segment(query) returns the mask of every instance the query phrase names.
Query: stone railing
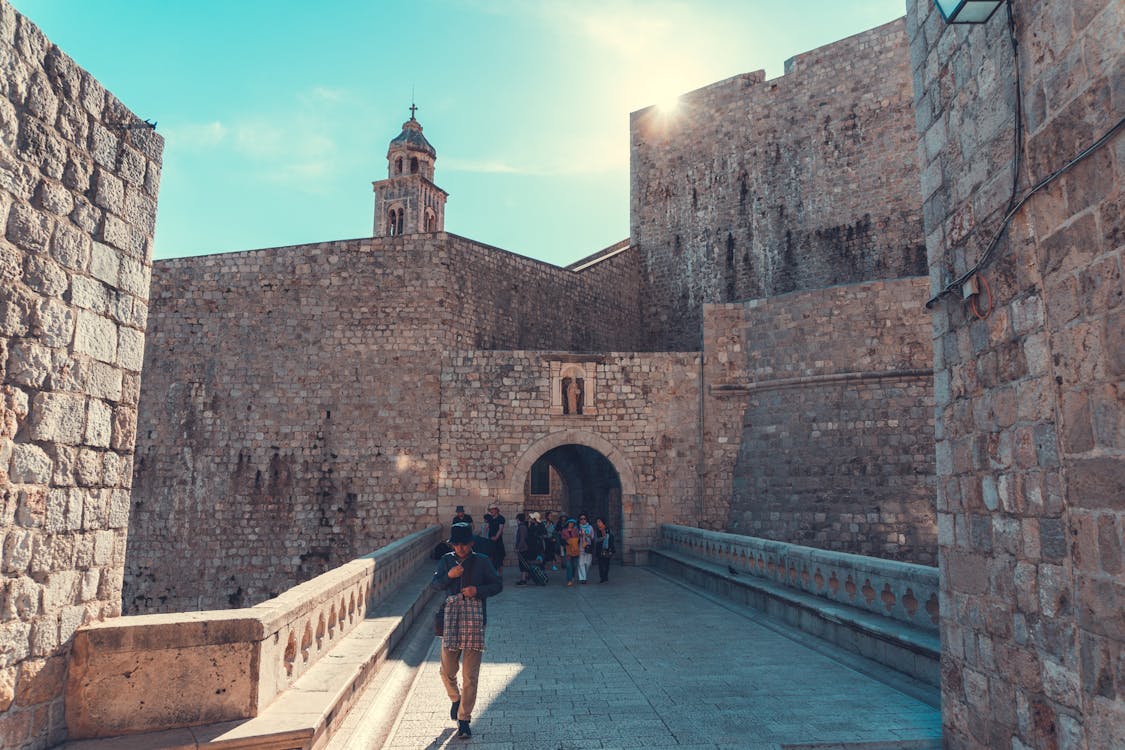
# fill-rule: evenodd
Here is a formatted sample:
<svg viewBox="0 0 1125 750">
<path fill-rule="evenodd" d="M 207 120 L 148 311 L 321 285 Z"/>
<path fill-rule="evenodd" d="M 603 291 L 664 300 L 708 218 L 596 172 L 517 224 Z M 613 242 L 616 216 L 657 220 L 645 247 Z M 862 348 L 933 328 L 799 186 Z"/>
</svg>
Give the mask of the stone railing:
<svg viewBox="0 0 1125 750">
<path fill-rule="evenodd" d="M 254 717 L 359 625 L 369 610 L 420 568 L 439 539 L 441 527 L 435 526 L 415 533 L 306 582 L 256 606 L 240 609 L 121 617 L 81 628 L 76 634 L 68 681 L 66 709 L 70 737 L 93 737 L 153 731 Z"/>
<path fill-rule="evenodd" d="M 662 527 L 662 544 L 666 549 L 727 567 L 738 575 L 755 576 L 829 600 L 895 619 L 937 633 L 939 616 L 938 601 L 939 580 L 937 568 L 858 555 L 829 551 L 758 538 L 667 524 Z"/>
</svg>

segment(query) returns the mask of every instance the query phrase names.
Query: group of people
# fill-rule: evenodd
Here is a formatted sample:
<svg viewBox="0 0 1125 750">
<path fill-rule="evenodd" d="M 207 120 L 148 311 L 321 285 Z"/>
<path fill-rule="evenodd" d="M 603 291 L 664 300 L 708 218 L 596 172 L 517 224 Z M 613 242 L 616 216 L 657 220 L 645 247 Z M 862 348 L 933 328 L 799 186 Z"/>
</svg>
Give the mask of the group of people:
<svg viewBox="0 0 1125 750">
<path fill-rule="evenodd" d="M 527 585 L 531 565 L 550 566 L 552 570 L 558 570 L 560 565 L 565 568 L 567 586 L 587 583 L 590 564 L 596 560 L 601 584 L 608 582 L 610 564 L 616 552 L 615 539 L 604 518 L 599 517 L 590 525 L 587 514 L 581 512 L 576 519 L 560 513 L 556 520 L 554 512 L 547 511 L 543 519 L 538 512 L 517 515 L 516 548 L 519 555 L 521 578 L 516 585 Z"/>
<path fill-rule="evenodd" d="M 445 595 L 435 619 L 435 633 L 442 637 L 440 677 L 451 702 L 450 717 L 458 726 L 457 736 L 463 740 L 472 736 L 471 722 L 484 646 L 487 617 L 486 599 L 501 593 L 503 586 L 501 573 L 505 557 L 503 534 L 506 521 L 494 504 L 490 506 L 480 529 L 474 529 L 474 521 L 462 506 L 457 506 L 447 545 L 451 551 L 440 556 L 430 586 Z M 517 514 L 516 545 L 522 575 L 516 585 L 526 585 L 531 565 L 549 565 L 556 571 L 560 562 L 565 566 L 567 586 L 586 583 L 590 562 L 596 558 L 601 582 L 607 583 L 610 563 L 615 553 L 614 536 L 600 516 L 592 526 L 584 512 L 574 518 L 547 512 L 544 520 L 535 512 Z"/>
</svg>

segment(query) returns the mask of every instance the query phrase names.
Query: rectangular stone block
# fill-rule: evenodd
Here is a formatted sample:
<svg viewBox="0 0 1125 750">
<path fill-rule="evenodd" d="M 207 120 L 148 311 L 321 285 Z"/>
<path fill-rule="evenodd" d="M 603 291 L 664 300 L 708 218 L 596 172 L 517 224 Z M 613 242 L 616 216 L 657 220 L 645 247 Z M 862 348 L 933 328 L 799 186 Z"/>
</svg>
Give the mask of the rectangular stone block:
<svg viewBox="0 0 1125 750">
<path fill-rule="evenodd" d="M 32 397 L 28 422 L 29 435 L 33 441 L 55 442 L 67 445 L 79 445 L 84 434 L 86 408 L 85 397 L 77 394 L 41 392 Z"/>
<path fill-rule="evenodd" d="M 100 361 L 112 364 L 117 362 L 118 329 L 112 320 L 85 310 L 79 310 L 77 314 L 77 321 L 74 346 L 76 352 L 89 355 Z"/>
</svg>

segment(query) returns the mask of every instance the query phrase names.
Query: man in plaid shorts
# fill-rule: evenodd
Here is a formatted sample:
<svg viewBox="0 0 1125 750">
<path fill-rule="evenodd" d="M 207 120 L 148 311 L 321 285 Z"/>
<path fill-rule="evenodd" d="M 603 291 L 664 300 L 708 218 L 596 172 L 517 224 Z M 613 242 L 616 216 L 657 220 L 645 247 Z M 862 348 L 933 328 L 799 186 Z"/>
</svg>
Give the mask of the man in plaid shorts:
<svg viewBox="0 0 1125 750">
<path fill-rule="evenodd" d="M 502 580 L 488 557 L 472 551 L 473 535 L 471 525 L 457 522 L 452 527 L 448 543 L 454 550 L 440 558 L 430 585 L 445 595 L 440 675 L 451 702 L 450 717 L 458 723 L 458 737 L 464 739 L 471 737 L 470 721 L 476 698 L 479 672 L 484 648 L 487 598 L 502 592 Z M 459 668 L 462 674 L 460 690 L 456 681 Z"/>
</svg>

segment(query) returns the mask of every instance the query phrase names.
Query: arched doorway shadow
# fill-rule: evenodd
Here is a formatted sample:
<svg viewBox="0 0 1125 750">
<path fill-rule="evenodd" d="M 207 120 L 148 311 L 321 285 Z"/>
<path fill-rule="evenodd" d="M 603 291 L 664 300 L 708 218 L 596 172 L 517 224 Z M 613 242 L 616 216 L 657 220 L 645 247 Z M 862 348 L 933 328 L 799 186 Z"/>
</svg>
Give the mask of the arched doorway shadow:
<svg viewBox="0 0 1125 750">
<path fill-rule="evenodd" d="M 527 448 L 514 466 L 509 477 L 509 496 L 516 506 L 533 510 L 561 510 L 574 518 L 582 511 L 589 515 L 591 523 L 598 516 L 604 517 L 617 537 L 619 554 L 623 555 L 632 531 L 633 520 L 628 512 L 636 491 L 635 476 L 624 455 L 613 445 L 595 434 L 576 431 L 564 431 L 544 437 Z M 538 494 L 531 494 L 533 472 L 542 482 L 542 477 L 549 476 L 551 481 L 559 483 Z"/>
</svg>

